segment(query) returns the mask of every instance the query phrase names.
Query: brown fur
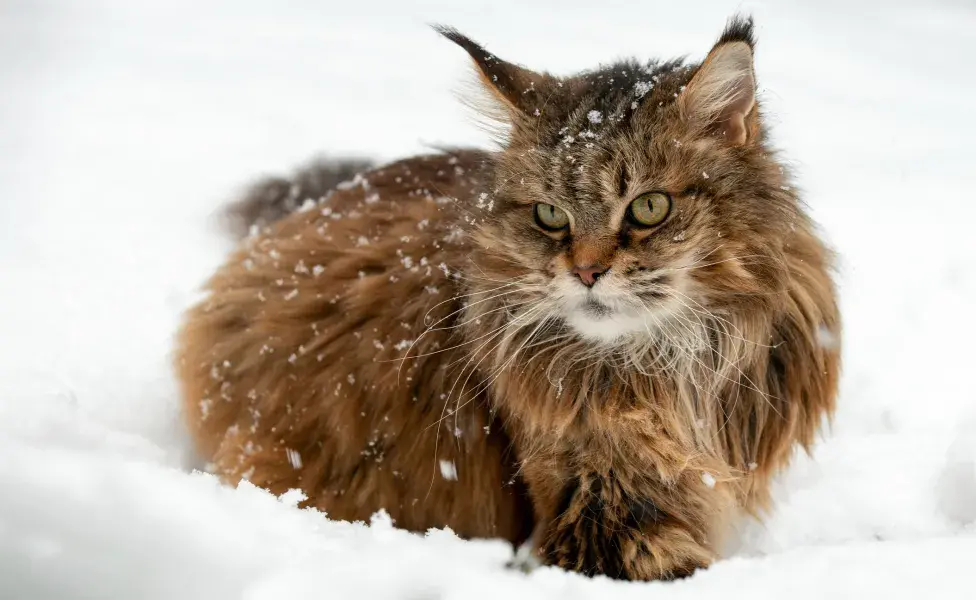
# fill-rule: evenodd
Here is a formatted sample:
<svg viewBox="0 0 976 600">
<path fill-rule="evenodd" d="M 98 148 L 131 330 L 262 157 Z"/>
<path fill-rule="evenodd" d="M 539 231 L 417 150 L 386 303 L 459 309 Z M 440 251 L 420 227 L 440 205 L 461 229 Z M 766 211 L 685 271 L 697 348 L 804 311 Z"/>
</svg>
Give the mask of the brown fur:
<svg viewBox="0 0 976 600">
<path fill-rule="evenodd" d="M 371 171 L 251 237 L 210 281 L 208 298 L 189 312 L 179 338 L 177 364 L 189 427 L 214 470 L 232 484 L 243 477 L 276 493 L 301 487 L 312 505 L 339 519 L 365 519 L 382 507 L 407 530 L 449 526 L 463 536 L 531 540 L 543 561 L 583 572 L 630 579 L 673 578 L 709 564 L 737 509 L 757 511 L 767 506 L 769 478 L 787 463 L 796 444 L 808 449 L 822 421 L 833 409 L 839 366 L 839 322 L 830 275 L 830 255 L 817 238 L 782 167 L 766 144 L 758 108 L 735 87 L 734 104 L 704 94 L 715 73 L 696 65 L 623 63 L 562 80 L 500 61 L 460 34 L 443 31 L 470 51 L 508 129 L 506 147 L 500 153 L 460 150 L 408 159 Z M 574 293 L 573 266 L 593 262 L 611 270 L 593 289 L 615 285 L 646 309 L 647 330 L 602 343 L 570 326 L 557 301 L 561 284 Z M 673 197 L 672 215 L 652 230 L 633 227 L 621 215 L 636 194 L 664 190 Z M 572 227 L 556 233 L 540 230 L 531 217 L 534 202 L 554 204 L 573 216 Z M 750 22 L 734 20 L 709 56 L 719 56 L 726 44 L 753 44 Z"/>
</svg>

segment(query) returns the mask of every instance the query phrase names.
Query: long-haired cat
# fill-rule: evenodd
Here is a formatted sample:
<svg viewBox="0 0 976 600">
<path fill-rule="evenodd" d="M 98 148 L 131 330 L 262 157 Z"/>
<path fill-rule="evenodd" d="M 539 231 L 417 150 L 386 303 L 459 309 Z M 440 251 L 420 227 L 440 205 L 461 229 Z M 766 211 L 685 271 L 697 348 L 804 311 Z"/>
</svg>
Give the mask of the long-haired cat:
<svg viewBox="0 0 976 600">
<path fill-rule="evenodd" d="M 189 426 L 212 469 L 231 484 L 245 478 L 276 493 L 301 487 L 311 505 L 338 519 L 363 520 L 383 508 L 405 529 L 451 528 L 462 536 L 528 541 L 541 561 L 586 573 L 629 579 L 674 578 L 710 564 L 734 514 L 766 507 L 770 476 L 786 464 L 797 445 L 807 448 L 834 405 L 838 377 L 840 324 L 831 277 L 830 254 L 818 239 L 785 169 L 767 144 L 754 78 L 752 21 L 734 17 L 701 64 L 621 62 L 569 77 L 538 73 L 502 60 L 451 28 L 440 32 L 470 53 L 488 97 L 487 114 L 500 120 L 506 137 L 500 152 L 460 149 L 402 160 L 338 182 L 357 165 L 315 164 L 294 179 L 262 184 L 238 208 L 238 215 L 265 221 L 210 280 L 208 297 L 188 313 L 178 341 L 177 363 Z"/>
</svg>

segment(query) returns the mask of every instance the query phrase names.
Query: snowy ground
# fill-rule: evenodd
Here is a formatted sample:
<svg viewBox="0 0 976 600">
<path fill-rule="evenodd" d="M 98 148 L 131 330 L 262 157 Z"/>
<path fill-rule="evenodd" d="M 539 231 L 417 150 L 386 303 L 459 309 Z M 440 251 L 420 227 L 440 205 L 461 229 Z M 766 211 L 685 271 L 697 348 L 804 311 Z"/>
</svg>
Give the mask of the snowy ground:
<svg viewBox="0 0 976 600">
<path fill-rule="evenodd" d="M 411 2 L 239 1 L 7 0 L 0 5 L 0 586 L 0 598 L 384 598 L 785 597 L 973 598 L 976 588 L 976 395 L 973 385 L 976 291 L 974 136 L 976 10 L 970 2 L 640 2 L 608 0 L 593 3 Z M 247 485 L 235 490 L 186 469 L 191 462 L 179 423 L 167 354 L 179 312 L 228 249 L 208 215 L 256 174 L 287 169 L 320 150 L 393 158 L 421 150 L 425 143 L 486 143 L 452 93 L 467 74 L 464 55 L 424 26 L 432 20 L 456 25 L 504 57 L 563 73 L 628 54 L 704 54 L 731 11 L 752 10 L 759 24 L 758 75 L 775 133 L 795 165 L 815 215 L 842 255 L 846 366 L 839 414 L 815 461 L 803 458 L 777 485 L 778 511 L 763 525 L 747 524 L 724 562 L 679 583 L 626 584 L 543 569 L 527 576 L 503 570 L 509 551 L 501 542 L 461 542 L 445 531 L 419 537 L 391 529 L 381 515 L 373 525 L 335 523 Z"/>
</svg>

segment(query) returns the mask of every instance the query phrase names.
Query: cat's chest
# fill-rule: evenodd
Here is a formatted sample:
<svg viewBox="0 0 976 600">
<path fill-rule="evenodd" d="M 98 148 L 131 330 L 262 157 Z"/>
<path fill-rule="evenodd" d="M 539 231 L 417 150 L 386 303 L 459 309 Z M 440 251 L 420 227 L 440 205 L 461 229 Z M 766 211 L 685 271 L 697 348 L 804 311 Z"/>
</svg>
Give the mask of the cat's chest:
<svg viewBox="0 0 976 600">
<path fill-rule="evenodd" d="M 608 369 L 598 369 L 579 366 L 560 371 L 553 369 L 523 369 L 499 375 L 493 390 L 493 403 L 540 435 L 555 432 L 565 435 L 612 435 L 622 428 L 646 428 L 661 418 L 675 402 L 676 386 L 663 377 L 637 373 L 616 373 Z"/>
</svg>

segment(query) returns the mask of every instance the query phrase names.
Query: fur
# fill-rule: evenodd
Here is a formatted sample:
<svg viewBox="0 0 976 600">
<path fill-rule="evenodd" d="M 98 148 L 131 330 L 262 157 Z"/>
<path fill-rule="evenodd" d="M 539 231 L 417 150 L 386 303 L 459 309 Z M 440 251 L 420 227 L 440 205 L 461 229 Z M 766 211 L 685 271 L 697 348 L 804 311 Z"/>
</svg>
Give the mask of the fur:
<svg viewBox="0 0 976 600">
<path fill-rule="evenodd" d="M 407 530 L 449 527 L 465 537 L 502 537 L 516 544 L 528 541 L 541 562 L 622 579 L 674 579 L 711 563 L 737 512 L 768 509 L 770 477 L 786 465 L 797 446 L 809 449 L 835 402 L 840 362 L 840 323 L 831 276 L 831 254 L 818 238 L 785 169 L 767 144 L 758 102 L 744 103 L 740 93 L 718 94 L 703 81 L 753 93 L 751 20 L 733 19 L 703 64 L 623 62 L 564 79 L 537 73 L 498 59 L 453 29 L 442 32 L 471 53 L 506 141 L 499 152 L 462 149 L 411 158 L 360 174 L 330 192 L 297 193 L 299 210 L 259 228 L 209 281 L 207 298 L 188 312 L 178 338 L 176 363 L 189 427 L 213 470 L 231 484 L 245 478 L 276 493 L 301 487 L 311 505 L 337 519 L 364 520 L 381 507 Z M 666 192 L 672 200 L 670 216 L 655 228 L 637 227 L 626 218 L 629 202 L 648 191 Z M 554 204 L 571 216 L 568 228 L 545 231 L 533 221 L 533 204 Z M 600 265 L 604 272 L 590 288 L 573 274 L 582 265 Z M 732 52 L 735 78 L 721 68 L 730 43 L 748 45 L 748 70 L 739 49 Z M 298 176 L 299 181 L 333 169 L 319 163 Z M 727 115 L 737 114 L 742 127 L 729 137 Z M 264 214 L 251 203 L 241 219 Z"/>
<path fill-rule="evenodd" d="M 277 221 L 299 209 L 302 203 L 309 201 L 319 203 L 325 201 L 340 183 L 351 180 L 355 175 L 375 166 L 370 160 L 345 158 L 336 160 L 319 158 L 289 178 L 279 177 L 268 177 L 252 185 L 244 197 L 230 205 L 225 212 L 228 229 L 237 237 L 244 237 L 255 227 L 259 229 Z"/>
</svg>

